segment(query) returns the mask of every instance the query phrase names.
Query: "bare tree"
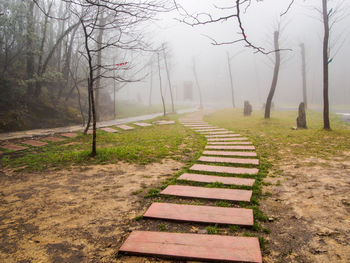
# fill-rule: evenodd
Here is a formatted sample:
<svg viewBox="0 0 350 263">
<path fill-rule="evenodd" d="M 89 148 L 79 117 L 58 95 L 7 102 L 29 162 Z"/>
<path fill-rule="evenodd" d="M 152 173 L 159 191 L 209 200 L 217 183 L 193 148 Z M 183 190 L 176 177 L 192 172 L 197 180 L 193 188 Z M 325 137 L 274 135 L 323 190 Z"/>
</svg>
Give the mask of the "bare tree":
<svg viewBox="0 0 350 263">
<path fill-rule="evenodd" d="M 163 94 L 162 86 L 161 73 L 160 60 L 159 56 L 160 58 L 159 52 L 157 52 L 157 57 L 158 67 L 159 83 L 160 88 L 160 92 L 163 108 L 163 113 L 164 117 L 166 115 L 166 111 L 165 102 Z"/>
<path fill-rule="evenodd" d="M 234 93 L 233 82 L 232 78 L 231 63 L 228 51 L 226 54 L 227 56 L 228 70 L 230 79 L 231 95 L 232 103 L 232 107 L 235 108 Z"/>
<path fill-rule="evenodd" d="M 324 101 L 323 114 L 324 129 L 328 130 L 330 129 L 329 112 L 329 97 L 328 93 L 329 85 L 329 72 L 328 68 L 329 60 L 329 29 L 329 16 L 330 14 L 328 10 L 327 4 L 327 0 L 322 0 L 322 5 L 323 21 L 324 29 L 323 50 L 323 97 Z"/>
<path fill-rule="evenodd" d="M 200 104 L 199 108 L 202 109 L 203 109 L 202 93 L 201 90 L 199 83 L 196 69 L 196 64 L 194 56 L 193 58 L 193 73 L 195 78 L 196 84 L 196 85 L 198 89 Z"/>
<path fill-rule="evenodd" d="M 305 47 L 304 43 L 302 43 L 300 44 L 301 52 L 301 57 L 302 63 L 301 67 L 302 75 L 302 88 L 303 100 L 305 109 L 307 109 L 307 94 L 306 77 L 306 64 L 305 51 Z"/>
<path fill-rule="evenodd" d="M 172 113 L 175 113 L 174 103 L 173 96 L 172 87 L 171 83 L 169 69 L 168 70 L 167 55 L 166 53 L 170 52 L 166 49 L 166 48 L 165 44 L 163 42 L 162 47 L 164 60 L 165 66 L 166 71 L 167 75 L 168 84 L 169 88 L 171 101 L 172 107 Z"/>
<path fill-rule="evenodd" d="M 279 45 L 279 30 L 274 32 L 274 49 L 278 51 L 275 52 L 275 62 L 273 76 L 271 85 L 270 89 L 265 106 L 265 112 L 264 117 L 266 118 L 270 118 L 270 114 L 272 101 L 276 88 L 278 79 L 280 66 L 281 60 Z"/>
</svg>

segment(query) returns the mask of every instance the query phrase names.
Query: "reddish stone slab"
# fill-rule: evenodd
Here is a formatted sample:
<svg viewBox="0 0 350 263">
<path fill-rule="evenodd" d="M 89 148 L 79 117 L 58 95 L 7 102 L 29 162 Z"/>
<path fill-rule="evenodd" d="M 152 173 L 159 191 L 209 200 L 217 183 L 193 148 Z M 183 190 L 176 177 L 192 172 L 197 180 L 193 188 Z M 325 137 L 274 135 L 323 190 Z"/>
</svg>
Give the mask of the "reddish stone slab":
<svg viewBox="0 0 350 263">
<path fill-rule="evenodd" d="M 201 133 L 207 133 L 219 131 L 228 131 L 225 129 L 217 128 L 214 128 L 210 129 L 197 129 L 195 130 Z"/>
<path fill-rule="evenodd" d="M 45 142 L 43 142 L 35 140 L 27 140 L 25 141 L 20 142 L 27 145 L 30 145 L 36 147 L 40 147 L 48 144 Z"/>
<path fill-rule="evenodd" d="M 3 148 L 14 151 L 18 151 L 28 149 L 28 147 L 17 145 L 12 143 L 8 143 L 8 144 L 1 145 L 0 147 Z"/>
<path fill-rule="evenodd" d="M 254 152 L 241 152 L 223 151 L 203 151 L 202 155 L 203 154 L 206 155 L 210 155 L 227 156 L 233 156 L 250 157 L 255 157 L 258 155 Z"/>
<path fill-rule="evenodd" d="M 159 194 L 170 195 L 186 197 L 197 198 L 213 199 L 218 200 L 241 201 L 245 201 L 249 202 L 252 195 L 252 191 L 248 190 L 231 189 L 215 188 L 196 187 L 192 186 L 174 185 L 170 185 Z"/>
<path fill-rule="evenodd" d="M 206 138 L 213 138 L 217 137 L 221 138 L 226 137 L 239 137 L 242 135 L 238 134 L 234 134 L 228 133 L 230 134 L 217 134 L 205 135 Z"/>
<path fill-rule="evenodd" d="M 239 262 L 262 263 L 261 253 L 258 239 L 254 237 L 240 237 L 213 235 L 178 233 L 159 232 L 147 231 L 133 231 L 126 240 L 119 250 L 121 252 L 125 252 L 138 255 L 159 256 L 181 259 L 190 260 L 226 262 Z"/>
<path fill-rule="evenodd" d="M 253 144 L 251 142 L 241 141 L 235 141 L 231 142 L 209 142 L 206 144 L 211 145 L 249 145 Z"/>
<path fill-rule="evenodd" d="M 204 175 L 200 174 L 184 173 L 177 179 L 182 180 L 191 181 L 207 183 L 213 183 L 218 182 L 227 185 L 240 185 L 251 186 L 253 185 L 255 181 L 254 179 L 244 178 L 227 177 L 221 176 Z"/>
<path fill-rule="evenodd" d="M 190 205 L 182 204 L 160 203 L 155 202 L 151 205 L 143 216 L 143 217 L 169 220 L 184 221 L 206 223 L 228 224 L 232 224 L 249 226 L 253 226 L 253 211 L 250 209 L 236 208 L 218 207 L 206 206 Z"/>
<path fill-rule="evenodd" d="M 209 149 L 224 150 L 255 150 L 255 147 L 253 146 L 219 146 L 209 145 L 205 147 L 205 149 Z"/>
<path fill-rule="evenodd" d="M 132 124 L 142 127 L 147 127 L 152 126 L 152 124 L 140 122 L 136 122 Z"/>
<path fill-rule="evenodd" d="M 216 132 L 211 132 L 208 134 L 212 135 L 216 135 L 227 134 L 235 134 L 231 131 L 220 131 Z"/>
<path fill-rule="evenodd" d="M 196 171 L 213 172 L 219 173 L 238 174 L 247 174 L 254 175 L 258 173 L 258 169 L 256 168 L 243 168 L 239 167 L 219 166 L 211 165 L 199 164 L 195 164 L 189 169 L 192 170 Z"/>
<path fill-rule="evenodd" d="M 259 164 L 259 160 L 258 159 L 242 158 L 236 158 L 218 157 L 202 156 L 198 159 L 199 161 L 208 162 L 224 163 L 241 164 L 252 164 L 257 165 Z"/>
<path fill-rule="evenodd" d="M 244 140 L 248 140 L 247 138 L 243 137 L 233 137 L 229 138 L 208 138 L 207 141 L 237 141 Z"/>
<path fill-rule="evenodd" d="M 175 121 L 170 121 L 160 120 L 162 121 L 158 121 L 152 122 L 159 125 L 164 125 L 175 124 Z"/>
<path fill-rule="evenodd" d="M 73 138 L 78 136 L 78 134 L 76 133 L 70 132 L 72 133 L 65 133 L 59 134 L 64 137 Z"/>
<path fill-rule="evenodd" d="M 203 129 L 207 128 L 211 128 L 214 126 L 208 125 L 195 125 L 197 124 L 187 125 L 186 124 L 183 126 L 193 128 L 203 128 Z"/>
<path fill-rule="evenodd" d="M 117 133 L 118 131 L 112 128 L 106 127 L 102 128 L 100 128 L 100 130 L 111 133 Z"/>
<path fill-rule="evenodd" d="M 53 137 L 46 137 L 42 139 L 48 141 L 53 142 L 57 142 L 64 141 L 64 139 L 63 138 Z"/>
<path fill-rule="evenodd" d="M 127 125 L 118 125 L 115 127 L 117 127 L 123 130 L 132 130 L 135 128 Z"/>
</svg>

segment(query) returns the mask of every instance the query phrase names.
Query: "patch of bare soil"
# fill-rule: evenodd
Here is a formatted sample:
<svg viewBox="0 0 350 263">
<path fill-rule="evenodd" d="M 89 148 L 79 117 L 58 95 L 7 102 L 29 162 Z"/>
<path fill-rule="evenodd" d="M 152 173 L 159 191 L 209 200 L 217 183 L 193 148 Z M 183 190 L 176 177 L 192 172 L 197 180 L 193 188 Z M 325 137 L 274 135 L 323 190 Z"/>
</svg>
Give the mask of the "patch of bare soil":
<svg viewBox="0 0 350 263">
<path fill-rule="evenodd" d="M 173 160 L 165 160 L 161 163 L 155 163 L 143 166 L 124 163 L 79 167 L 75 167 L 65 170 L 40 173 L 14 173 L 8 170 L 0 172 L 0 203 L 0 262 L 66 262 L 120 262 L 116 257 L 116 252 L 129 230 L 129 226 L 133 223 L 136 216 L 141 215 L 149 207 L 150 200 L 143 197 L 149 189 L 156 185 L 182 168 L 183 164 Z M 148 262 L 147 259 L 136 258 L 130 258 L 131 262 Z"/>
<path fill-rule="evenodd" d="M 269 240 L 267 256 L 263 259 L 267 262 L 315 262 L 319 263 L 350 262 L 350 162 L 349 153 L 344 153 L 343 157 L 326 160 L 315 158 L 296 158 L 286 161 L 282 161 L 274 165 L 275 172 L 264 180 L 273 184 L 264 187 L 264 191 L 271 193 L 270 197 L 263 201 L 261 207 L 264 212 L 269 216 L 271 221 L 265 225 L 273 231 L 267 236 Z"/>
</svg>

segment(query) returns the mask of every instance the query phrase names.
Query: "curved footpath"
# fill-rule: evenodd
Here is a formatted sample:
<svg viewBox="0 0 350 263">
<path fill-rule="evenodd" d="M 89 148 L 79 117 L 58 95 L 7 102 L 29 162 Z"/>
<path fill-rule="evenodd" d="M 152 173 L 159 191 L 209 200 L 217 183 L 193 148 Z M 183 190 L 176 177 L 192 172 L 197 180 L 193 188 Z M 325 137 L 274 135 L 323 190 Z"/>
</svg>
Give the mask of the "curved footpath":
<svg viewBox="0 0 350 263">
<path fill-rule="evenodd" d="M 252 262 L 257 263 L 262 262 L 262 258 L 258 239 L 254 237 L 246 237 L 200 234 L 145 231 L 133 231 L 121 247 L 119 251 L 123 253 L 150 256 L 161 256 L 189 260 L 228 262 Z M 236 185 L 252 187 L 255 181 L 251 176 L 258 174 L 258 168 L 239 167 L 240 164 L 258 165 L 259 161 L 256 157 L 255 148 L 246 138 L 225 129 L 215 127 L 203 121 L 202 116 L 196 113 L 179 120 L 183 125 L 205 135 L 207 139 L 207 145 L 203 154 L 198 160 L 198 164 L 193 165 L 188 172 L 181 175 L 178 179 L 189 181 L 206 183 L 219 182 L 226 185 Z M 156 203 L 152 204 L 143 216 L 149 218 L 191 222 L 252 226 L 254 221 L 253 216 L 253 211 L 250 209 L 163 203 Z M 252 190 L 212 188 L 182 185 L 170 185 L 159 194 L 181 197 L 250 202 L 252 194 Z M 214 165 L 219 163 L 226 164 L 234 164 L 235 166 Z"/>
</svg>

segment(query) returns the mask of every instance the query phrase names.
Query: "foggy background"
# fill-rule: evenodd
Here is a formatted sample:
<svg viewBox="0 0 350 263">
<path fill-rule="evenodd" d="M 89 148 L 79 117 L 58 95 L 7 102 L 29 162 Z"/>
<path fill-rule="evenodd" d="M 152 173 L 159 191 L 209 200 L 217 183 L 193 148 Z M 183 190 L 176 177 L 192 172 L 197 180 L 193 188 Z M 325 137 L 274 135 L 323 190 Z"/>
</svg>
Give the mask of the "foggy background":
<svg viewBox="0 0 350 263">
<path fill-rule="evenodd" d="M 192 69 L 192 58 L 196 59 L 196 68 L 203 95 L 204 106 L 231 106 L 231 94 L 226 53 L 229 52 L 231 56 L 241 52 L 231 60 L 232 73 L 234 85 L 236 105 L 241 107 L 244 100 L 248 100 L 252 103 L 254 108 L 261 108 L 267 97 L 272 79 L 274 52 L 267 56 L 259 53 L 255 54 L 253 49 L 246 48 L 240 43 L 218 46 L 211 45 L 211 40 L 203 35 L 209 35 L 218 42 L 232 41 L 240 38 L 235 18 L 224 23 L 218 23 L 191 27 L 175 19 L 182 19 L 178 11 L 158 15 L 158 21 L 150 23 L 147 29 L 154 46 L 159 46 L 165 41 L 169 47 L 171 56 L 169 60 L 171 75 L 176 101 L 183 102 L 183 81 L 193 81 L 194 101 L 198 103 L 198 94 Z M 321 108 L 322 102 L 322 54 L 323 26 L 320 15 L 315 8 L 321 9 L 321 1 L 296 1 L 287 14 L 282 17 L 279 16 L 288 8 L 289 1 L 271 0 L 259 2 L 253 2 L 245 14 L 242 9 L 242 21 L 248 38 L 254 45 L 263 47 L 268 51 L 273 50 L 273 33 L 277 28 L 280 22 L 283 29 L 280 39 L 280 47 L 293 50 L 281 52 L 282 62 L 275 95 L 273 100 L 277 108 L 295 108 L 302 100 L 302 89 L 300 43 L 304 42 L 306 51 L 308 103 L 311 108 Z M 330 57 L 336 56 L 330 64 L 330 86 L 329 95 L 331 108 L 338 104 L 340 109 L 348 109 L 350 94 L 349 86 L 350 74 L 348 63 L 350 56 L 350 44 L 349 31 L 350 19 L 346 14 L 350 8 L 348 1 L 338 15 L 344 15 L 344 19 L 335 24 L 331 32 L 331 46 Z M 118 99 L 137 100 L 147 104 L 150 90 L 150 74 L 143 81 L 130 84 L 118 93 Z M 214 17 L 223 13 L 213 7 L 214 3 L 220 6 L 230 6 L 231 1 L 205 1 L 184 0 L 176 2 L 185 8 L 189 13 L 209 12 Z M 153 83 L 152 102 L 161 103 L 159 93 L 158 70 L 155 63 L 153 67 Z M 165 71 L 162 73 L 162 83 L 167 103 L 170 103 L 168 88 Z M 150 67 L 145 67 L 143 74 L 150 73 Z M 329 8 L 338 1 L 329 1 Z M 140 58 L 128 63 L 139 63 Z"/>
</svg>

